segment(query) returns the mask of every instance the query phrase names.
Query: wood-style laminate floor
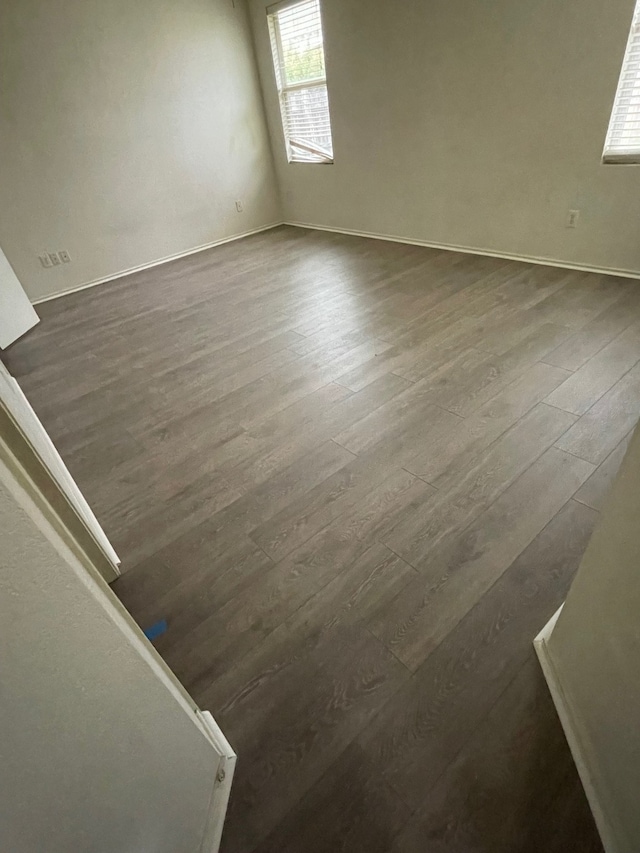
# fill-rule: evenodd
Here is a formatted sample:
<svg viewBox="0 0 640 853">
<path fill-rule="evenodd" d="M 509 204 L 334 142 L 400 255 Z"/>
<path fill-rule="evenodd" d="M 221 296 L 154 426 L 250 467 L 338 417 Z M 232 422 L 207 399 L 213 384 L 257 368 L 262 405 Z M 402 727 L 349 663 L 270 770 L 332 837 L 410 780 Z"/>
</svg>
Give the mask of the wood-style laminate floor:
<svg viewBox="0 0 640 853">
<path fill-rule="evenodd" d="M 156 646 L 202 707 L 210 708 L 240 756 L 223 844 L 224 853 L 506 853 L 602 850 L 587 805 L 530 643 L 564 598 L 638 415 L 640 399 L 640 285 L 637 281 L 289 228 L 281 228 L 40 306 L 42 324 L 9 351 L 8 360 L 121 556 L 125 574 L 113 587 L 142 627 L 166 617 L 169 627 Z"/>
</svg>

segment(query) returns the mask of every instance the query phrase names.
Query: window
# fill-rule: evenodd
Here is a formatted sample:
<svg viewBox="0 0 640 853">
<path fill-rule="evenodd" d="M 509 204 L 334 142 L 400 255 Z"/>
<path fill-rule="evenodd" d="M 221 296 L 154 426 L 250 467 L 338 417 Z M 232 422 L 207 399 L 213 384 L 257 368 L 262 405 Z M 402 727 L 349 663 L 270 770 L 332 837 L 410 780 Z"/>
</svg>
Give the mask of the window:
<svg viewBox="0 0 640 853">
<path fill-rule="evenodd" d="M 640 163 L 640 0 L 637 1 L 630 34 L 604 149 L 603 159 L 605 163 Z"/>
<path fill-rule="evenodd" d="M 267 8 L 272 49 L 283 127 L 289 162 L 333 163 L 333 150 L 326 80 L 322 29 L 319 0 L 298 0 L 298 2 L 283 2 Z"/>
</svg>

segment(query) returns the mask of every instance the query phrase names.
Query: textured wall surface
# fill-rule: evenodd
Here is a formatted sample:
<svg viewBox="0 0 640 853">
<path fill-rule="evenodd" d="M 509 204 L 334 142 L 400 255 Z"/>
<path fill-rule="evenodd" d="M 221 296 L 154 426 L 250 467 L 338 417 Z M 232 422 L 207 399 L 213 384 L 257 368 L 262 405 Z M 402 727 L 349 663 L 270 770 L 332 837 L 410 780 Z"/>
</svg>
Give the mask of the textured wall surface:
<svg viewBox="0 0 640 853">
<path fill-rule="evenodd" d="M 3 0 L 0 13 L 0 244 L 32 300 L 278 221 L 281 215 L 244 0 L 187 0 L 177 3 L 166 0 L 109 0 L 58 0 Z M 73 263 L 46 270 L 40 266 L 38 255 L 63 249 L 70 252 Z M 236 212 L 235 200 L 243 201 L 244 213 Z"/>
<path fill-rule="evenodd" d="M 72 851 L 97 853 L 142 850 L 158 853 L 193 853 L 199 849 L 218 765 L 217 756 L 194 717 L 193 706 L 169 688 L 162 673 L 155 670 L 135 632 L 111 602 L 116 600 L 106 586 L 94 580 L 61 544 L 55 546 L 28 510 L 28 503 L 19 504 L 8 472 L 0 461 L 0 589 L 0 620 L 3 636 L 0 664 L 0 702 L 2 709 L 0 748 L 0 849 L 25 853 L 68 853 Z"/>
<path fill-rule="evenodd" d="M 286 220 L 585 265 L 640 271 L 640 166 L 602 166 L 601 155 L 632 16 L 634 0 L 613 0 L 604 7 L 598 0 L 568 3 L 563 0 L 491 0 L 479 4 L 461 0 L 404 0 L 399 4 L 376 0 L 322 0 L 328 84 L 336 161 L 333 166 L 286 164 L 270 53 L 265 8 L 272 0 L 249 0 Z M 569 209 L 581 210 L 577 229 L 565 227 Z"/>
</svg>

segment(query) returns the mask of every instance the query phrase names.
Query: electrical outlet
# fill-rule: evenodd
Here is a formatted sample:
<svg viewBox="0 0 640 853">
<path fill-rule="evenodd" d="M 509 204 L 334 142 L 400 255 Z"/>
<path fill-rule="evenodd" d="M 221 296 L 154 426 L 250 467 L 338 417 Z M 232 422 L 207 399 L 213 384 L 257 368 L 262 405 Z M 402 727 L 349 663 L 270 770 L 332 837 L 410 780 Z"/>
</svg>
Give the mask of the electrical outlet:
<svg viewBox="0 0 640 853">
<path fill-rule="evenodd" d="M 62 250 L 58 252 L 58 256 L 61 262 L 66 264 L 71 262 L 71 259 L 68 251 L 64 250 Z"/>
<path fill-rule="evenodd" d="M 243 203 L 241 200 L 237 200 L 235 204 L 237 212 L 242 213 L 244 209 Z"/>
<path fill-rule="evenodd" d="M 61 262 L 59 257 L 58 257 L 57 253 L 49 253 L 48 256 L 51 262 L 52 266 L 55 266 L 60 265 Z"/>
<path fill-rule="evenodd" d="M 580 214 L 580 210 L 569 210 L 567 215 L 566 226 L 568 228 L 576 228 L 578 224 Z"/>
<path fill-rule="evenodd" d="M 44 255 L 39 256 L 40 264 L 41 262 L 42 267 L 47 268 L 53 267 L 53 263 L 50 259 L 48 254 L 44 254 Z"/>
</svg>

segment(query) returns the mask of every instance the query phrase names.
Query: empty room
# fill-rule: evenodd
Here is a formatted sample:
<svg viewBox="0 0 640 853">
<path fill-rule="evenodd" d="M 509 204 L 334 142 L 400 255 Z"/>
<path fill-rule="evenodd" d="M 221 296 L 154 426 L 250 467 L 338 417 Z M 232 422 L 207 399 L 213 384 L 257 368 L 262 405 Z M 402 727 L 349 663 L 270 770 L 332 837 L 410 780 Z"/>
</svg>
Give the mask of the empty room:
<svg viewBox="0 0 640 853">
<path fill-rule="evenodd" d="M 633 438 L 640 411 L 640 2 L 469 0 L 181 0 L 4 0 L 0 9 L 0 587 L 0 738 L 2 762 L 0 849 L 17 853 L 336 853 L 637 853 L 640 849 L 640 575 L 640 434 Z"/>
</svg>

